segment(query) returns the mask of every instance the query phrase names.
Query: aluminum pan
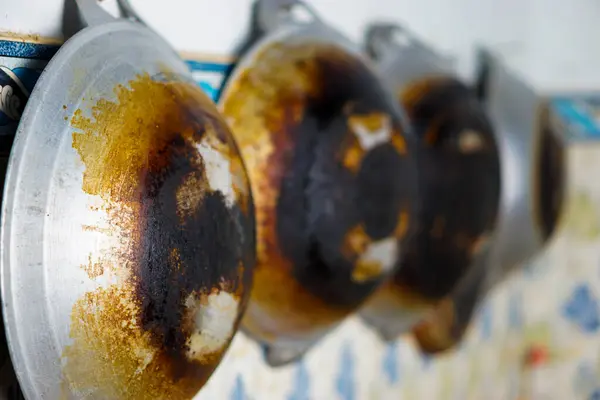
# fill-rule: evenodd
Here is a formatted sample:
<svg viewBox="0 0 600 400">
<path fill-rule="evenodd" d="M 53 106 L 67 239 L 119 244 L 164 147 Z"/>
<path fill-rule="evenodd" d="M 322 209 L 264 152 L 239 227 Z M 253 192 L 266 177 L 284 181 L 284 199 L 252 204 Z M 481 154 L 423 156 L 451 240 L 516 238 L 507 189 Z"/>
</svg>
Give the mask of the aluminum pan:
<svg viewBox="0 0 600 400">
<path fill-rule="evenodd" d="M 21 385 L 27 398 L 192 398 L 214 370 L 237 327 L 251 281 L 253 236 L 252 208 L 242 163 L 214 106 L 189 79 L 187 67 L 161 38 L 148 29 L 130 22 L 118 21 L 87 28 L 68 41 L 47 66 L 30 98 L 19 127 L 8 168 L 2 213 L 1 270 L 4 319 L 12 358 Z M 105 117 L 113 124 L 97 128 L 96 135 L 105 134 L 116 125 L 127 129 L 128 113 L 141 111 L 167 118 L 174 112 L 193 118 L 194 129 L 205 129 L 218 144 L 196 143 L 200 159 L 207 172 L 211 163 L 214 174 L 207 173 L 201 205 L 189 203 L 199 188 L 188 187 L 187 210 L 201 208 L 205 215 L 205 225 L 216 233 L 213 237 L 204 237 L 196 230 L 188 246 L 176 249 L 181 252 L 192 252 L 197 260 L 211 260 L 215 266 L 188 276 L 163 268 L 164 280 L 156 274 L 160 266 L 152 270 L 123 259 L 118 251 L 132 252 L 133 240 L 143 240 L 150 253 L 183 228 L 175 223 L 171 231 L 154 230 L 147 220 L 146 229 L 133 229 L 111 218 L 111 207 L 121 207 L 117 214 L 148 206 L 152 181 L 144 181 L 145 197 L 139 201 L 126 198 L 108 203 L 102 195 L 90 195 L 89 187 L 121 159 L 134 166 L 140 160 L 119 153 L 128 149 L 101 147 L 108 136 L 95 142 L 101 150 L 113 152 L 109 158 L 101 151 L 85 160 L 85 144 L 75 149 L 76 130 L 86 136 L 86 125 Z M 183 77 L 180 88 L 192 99 L 187 110 L 160 109 L 168 96 L 142 101 L 137 110 L 135 102 L 118 103 L 120 94 L 141 100 L 130 82 L 141 79 L 151 86 L 161 74 L 165 78 Z M 179 335 L 183 326 L 174 326 L 167 319 L 178 312 L 165 306 L 171 293 L 181 291 L 174 307 L 192 315 L 187 337 Z M 186 354 L 166 354 L 168 335 L 185 340 Z M 194 338 L 204 340 L 205 349 L 191 355 Z M 125 295 L 101 301 L 102 296 L 115 288 Z M 211 311 L 229 322 L 223 326 L 210 317 Z M 116 183 L 113 194 L 121 194 L 126 181 Z M 112 317 L 113 328 L 105 310 L 117 303 Z M 191 155 L 175 156 L 178 168 Z M 140 215 L 129 214 L 129 222 L 138 223 Z M 208 207 L 209 194 L 221 193 Z M 228 266 L 222 263 L 224 254 L 230 255 Z M 224 213 L 215 215 L 215 200 L 220 209 Z M 145 272 L 151 279 L 147 283 L 139 272 Z M 219 158 L 224 148 L 230 159 Z M 207 111 L 199 117 L 193 113 L 198 109 Z M 234 172 L 219 167 L 238 166 Z M 143 145 L 130 143 L 135 152 Z M 115 103 L 128 107 L 126 114 Z M 138 268 L 138 276 L 132 277 L 133 268 Z M 191 274 L 184 262 L 180 268 Z M 187 284 L 196 283 L 193 293 Z M 139 297 L 131 297 L 135 287 Z M 208 332 L 211 342 L 202 335 Z M 131 360 L 138 366 L 132 370 Z M 104 164 L 94 163 L 103 158 Z"/>
</svg>

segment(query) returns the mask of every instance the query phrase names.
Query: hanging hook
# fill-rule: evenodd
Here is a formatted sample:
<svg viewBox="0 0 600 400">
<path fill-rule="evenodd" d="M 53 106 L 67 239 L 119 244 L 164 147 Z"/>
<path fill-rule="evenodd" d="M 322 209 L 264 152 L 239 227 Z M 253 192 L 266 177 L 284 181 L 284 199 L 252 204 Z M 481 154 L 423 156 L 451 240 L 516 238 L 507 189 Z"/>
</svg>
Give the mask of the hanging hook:
<svg viewBox="0 0 600 400">
<path fill-rule="evenodd" d="M 297 7 L 307 13 L 312 23 L 313 22 L 320 21 L 317 12 L 310 6 L 302 0 L 257 0 L 257 19 L 260 29 L 264 31 L 271 31 L 281 24 L 284 21 L 292 18 L 292 11 Z"/>
<path fill-rule="evenodd" d="M 129 0 L 116 0 L 120 11 L 124 18 L 134 22 L 139 23 L 145 26 L 148 26 L 135 10 L 132 6 Z"/>
<path fill-rule="evenodd" d="M 391 46 L 397 45 L 404 46 L 410 45 L 412 37 L 399 25 L 391 23 L 380 23 L 369 26 L 366 33 L 366 48 L 367 52 L 372 58 L 377 59 L 381 58 L 383 54 L 387 53 Z M 396 37 L 400 37 L 400 40 L 396 40 Z"/>
<path fill-rule="evenodd" d="M 403 57 L 405 69 L 413 65 L 415 73 L 428 71 L 432 72 L 452 71 L 454 62 L 451 57 L 439 54 L 432 49 L 420 40 L 412 33 L 400 25 L 392 23 L 378 23 L 368 27 L 365 36 L 365 45 L 367 54 L 375 60 L 381 61 L 386 57 Z"/>
<path fill-rule="evenodd" d="M 98 4 L 97 0 L 75 0 L 78 12 L 82 23 L 86 26 L 93 26 L 102 24 L 114 21 L 116 19 L 107 12 Z"/>
</svg>

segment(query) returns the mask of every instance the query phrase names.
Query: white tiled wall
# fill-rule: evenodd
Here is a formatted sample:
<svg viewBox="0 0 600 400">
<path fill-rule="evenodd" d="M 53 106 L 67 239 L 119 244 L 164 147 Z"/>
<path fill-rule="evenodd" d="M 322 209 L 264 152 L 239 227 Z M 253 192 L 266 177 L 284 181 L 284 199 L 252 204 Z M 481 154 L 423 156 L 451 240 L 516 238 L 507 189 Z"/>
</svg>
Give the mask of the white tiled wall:
<svg viewBox="0 0 600 400">
<path fill-rule="evenodd" d="M 461 73 L 467 76 L 474 70 L 473 48 L 480 42 L 502 49 L 527 76 L 542 85 L 560 88 L 600 88 L 600 22 L 600 3 L 596 0 L 333 0 L 307 0 L 326 19 L 344 31 L 353 39 L 360 40 L 364 28 L 369 21 L 384 19 L 403 23 L 438 48 L 456 56 Z M 229 55 L 248 27 L 251 0 L 130 0 L 134 6 L 146 21 L 162 34 L 179 50 L 221 55 Z M 63 0 L 0 0 L 0 30 L 25 33 L 33 33 L 51 37 L 60 37 Z M 109 8 L 115 0 L 103 0 Z"/>
</svg>

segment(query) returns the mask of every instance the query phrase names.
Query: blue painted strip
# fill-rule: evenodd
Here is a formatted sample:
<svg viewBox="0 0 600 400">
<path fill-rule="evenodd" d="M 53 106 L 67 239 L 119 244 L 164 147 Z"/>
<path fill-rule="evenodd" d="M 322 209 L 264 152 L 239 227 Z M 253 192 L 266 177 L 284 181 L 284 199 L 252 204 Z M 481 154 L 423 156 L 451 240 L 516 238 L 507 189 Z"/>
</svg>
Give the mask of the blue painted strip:
<svg viewBox="0 0 600 400">
<path fill-rule="evenodd" d="M 50 60 L 58 50 L 60 46 L 59 45 L 32 43 L 7 40 L 0 40 L 0 56 L 46 60 Z"/>
<path fill-rule="evenodd" d="M 199 85 L 204 91 L 213 101 L 213 102 L 217 102 L 220 92 L 219 90 L 213 87 L 208 83 L 206 82 L 201 81 L 197 83 L 199 84 Z"/>
<path fill-rule="evenodd" d="M 571 99 L 556 99 L 551 103 L 558 114 L 571 129 L 576 129 L 578 135 L 582 135 L 584 137 L 600 137 L 600 126 L 598 126 L 594 118 L 586 109 L 585 105 L 581 103 L 581 100 Z"/>
<path fill-rule="evenodd" d="M 201 62 L 193 60 L 185 60 L 186 63 L 192 71 L 200 71 L 213 72 L 226 73 L 230 72 L 233 67 L 233 63 L 225 63 L 205 62 Z"/>
</svg>

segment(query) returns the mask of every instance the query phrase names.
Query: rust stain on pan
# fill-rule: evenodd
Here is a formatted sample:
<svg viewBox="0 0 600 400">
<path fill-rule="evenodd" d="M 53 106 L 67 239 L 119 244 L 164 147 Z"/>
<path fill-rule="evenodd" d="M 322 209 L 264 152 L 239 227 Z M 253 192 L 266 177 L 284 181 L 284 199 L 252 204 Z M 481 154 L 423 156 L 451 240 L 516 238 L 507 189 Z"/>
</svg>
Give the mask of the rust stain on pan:
<svg viewBox="0 0 600 400">
<path fill-rule="evenodd" d="M 473 263 L 473 259 L 489 240 L 489 234 L 494 228 L 499 205 L 500 187 L 500 169 L 498 152 L 491 124 L 468 87 L 453 78 L 438 76 L 414 82 L 402 90 L 397 96 L 407 113 L 421 144 L 419 162 L 422 201 L 418 219 L 418 230 L 409 243 L 399 269 L 391 281 L 372 297 L 365 309 L 365 313 L 378 313 L 377 308 L 383 298 L 394 298 L 398 308 L 398 315 L 404 315 L 403 311 L 410 311 L 411 316 L 417 309 L 424 313 L 441 302 L 440 308 L 446 310 L 445 299 L 469 270 Z M 426 329 L 433 329 L 428 337 L 439 338 L 434 321 L 427 321 L 418 330 L 426 338 Z"/>
<path fill-rule="evenodd" d="M 70 120 L 74 130 L 72 144 L 85 166 L 82 189 L 87 193 L 100 198 L 111 227 L 109 234 L 118 239 L 119 245 L 109 255 L 97 255 L 97 260 L 90 259 L 90 265 L 103 264 L 88 270 L 91 279 L 102 273 L 117 275 L 118 283 L 89 292 L 75 304 L 72 310 L 70 332 L 72 343 L 63 350 L 65 383 L 78 395 L 118 399 L 153 399 L 192 398 L 205 383 L 220 360 L 236 329 L 240 315 L 247 302 L 254 259 L 254 238 L 252 204 L 241 161 L 225 124 L 210 101 L 195 85 L 168 77 L 167 81 L 159 81 L 143 75 L 115 89 L 116 101 L 98 100 L 89 118 L 79 109 Z"/>
<path fill-rule="evenodd" d="M 490 246 L 476 249 L 478 253 L 477 259 L 466 276 L 462 278 L 460 282 L 450 295 L 443 299 L 413 330 L 413 334 L 419 347 L 424 353 L 437 354 L 450 350 L 462 341 L 472 319 L 483 297 L 487 294 L 488 276 L 487 264 L 490 254 Z"/>
<path fill-rule="evenodd" d="M 449 299 L 445 299 L 437 305 L 436 309 L 431 312 L 418 324 L 413 328 L 413 334 L 423 352 L 431 354 L 442 352 L 452 347 L 455 342 L 455 338 L 452 334 L 451 329 L 453 326 L 455 318 L 455 311 L 453 302 Z"/>
<path fill-rule="evenodd" d="M 279 337 L 306 339 L 331 327 L 356 308 L 389 273 L 392 265 L 381 265 L 382 258 L 396 258 L 412 217 L 416 185 L 413 181 L 414 167 L 400 119 L 393 105 L 387 104 L 381 87 L 371 72 L 357 57 L 334 45 L 319 43 L 276 43 L 266 47 L 254 56 L 250 66 L 234 77 L 221 100 L 223 113 L 230 124 L 248 170 L 256 207 L 258 260 L 250 305 L 242 323 L 249 333 L 263 340 L 274 341 Z M 373 260 L 360 260 L 370 249 L 374 255 Z"/>
</svg>

